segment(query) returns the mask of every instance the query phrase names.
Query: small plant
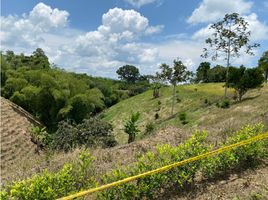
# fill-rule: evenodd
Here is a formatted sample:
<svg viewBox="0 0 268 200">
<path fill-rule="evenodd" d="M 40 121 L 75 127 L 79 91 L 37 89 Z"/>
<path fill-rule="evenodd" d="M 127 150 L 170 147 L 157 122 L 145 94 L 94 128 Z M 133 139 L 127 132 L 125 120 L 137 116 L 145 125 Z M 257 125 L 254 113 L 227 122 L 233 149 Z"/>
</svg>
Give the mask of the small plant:
<svg viewBox="0 0 268 200">
<path fill-rule="evenodd" d="M 230 106 L 230 101 L 228 100 L 224 100 L 222 103 L 221 108 L 229 108 Z"/>
<path fill-rule="evenodd" d="M 138 128 L 137 123 L 140 117 L 140 113 L 138 112 L 134 113 L 132 113 L 131 117 L 126 121 L 124 125 L 124 129 L 125 133 L 127 133 L 129 136 L 128 143 L 130 143 L 134 141 L 135 141 L 136 134 L 141 131 Z"/>
<path fill-rule="evenodd" d="M 187 113 L 183 112 L 179 114 L 179 119 L 182 121 L 186 120 L 186 114 Z"/>
<path fill-rule="evenodd" d="M 39 148 L 43 148 L 45 146 L 49 146 L 51 144 L 52 140 L 52 139 L 51 135 L 47 133 L 46 128 L 47 127 L 40 128 L 42 127 L 37 126 L 33 126 L 31 129 L 31 141 L 39 146 L 37 147 Z"/>
<path fill-rule="evenodd" d="M 159 120 L 159 116 L 160 117 L 158 113 L 156 113 L 154 117 L 156 121 L 158 118 Z"/>
<path fill-rule="evenodd" d="M 204 104 L 207 105 L 211 105 L 211 103 L 207 98 L 205 99 L 204 100 Z"/>
<path fill-rule="evenodd" d="M 179 114 L 179 118 L 182 124 L 184 125 L 188 123 L 187 118 L 186 120 L 187 116 L 185 112 L 183 112 Z"/>
<path fill-rule="evenodd" d="M 161 105 L 161 101 L 159 99 L 158 101 L 158 105 L 160 106 Z"/>
<path fill-rule="evenodd" d="M 145 132 L 146 136 L 147 135 L 152 133 L 155 129 L 155 125 L 151 122 L 147 124 L 146 123 Z"/>
<path fill-rule="evenodd" d="M 230 107 L 230 101 L 226 99 L 225 100 L 221 102 L 217 102 L 216 105 L 219 109 L 220 108 L 226 109 Z"/>
<path fill-rule="evenodd" d="M 180 104 L 181 100 L 178 96 L 176 99 L 178 104 L 179 102 Z"/>
</svg>

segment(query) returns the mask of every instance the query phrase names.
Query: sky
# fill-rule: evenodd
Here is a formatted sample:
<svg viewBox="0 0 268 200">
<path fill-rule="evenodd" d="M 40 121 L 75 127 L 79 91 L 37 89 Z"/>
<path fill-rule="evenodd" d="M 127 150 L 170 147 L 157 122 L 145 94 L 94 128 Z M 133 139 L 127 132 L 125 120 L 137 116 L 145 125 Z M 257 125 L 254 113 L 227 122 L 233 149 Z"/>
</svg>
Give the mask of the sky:
<svg viewBox="0 0 268 200">
<path fill-rule="evenodd" d="M 2 51 L 11 50 L 17 53 L 31 54 L 38 47 L 43 49 L 51 62 L 66 70 L 81 73 L 86 73 L 90 75 L 117 78 L 116 70 L 120 67 L 127 64 L 133 65 L 139 68 L 141 74 L 153 74 L 158 70 L 161 63 L 171 64 L 174 59 L 181 59 L 189 70 L 195 71 L 200 62 L 207 61 L 217 64 L 224 64 L 224 60 L 220 59 L 212 62 L 209 58 L 205 59 L 200 57 L 205 46 L 205 39 L 211 35 L 210 25 L 222 19 L 226 13 L 238 13 L 248 22 L 251 33 L 250 39 L 252 43 L 258 43 L 262 46 L 255 51 L 255 56 L 249 56 L 242 52 L 240 57 L 231 59 L 231 64 L 237 66 L 243 64 L 248 67 L 254 67 L 262 53 L 268 49 L 268 0 L 258 0 L 254 1 L 242 0 L 189 0 L 185 1 L 171 0 L 65 0 L 46 0 L 42 1 L 30 0 L 25 1 L 17 0 L 1 0 L 1 21 L 0 38 Z"/>
</svg>

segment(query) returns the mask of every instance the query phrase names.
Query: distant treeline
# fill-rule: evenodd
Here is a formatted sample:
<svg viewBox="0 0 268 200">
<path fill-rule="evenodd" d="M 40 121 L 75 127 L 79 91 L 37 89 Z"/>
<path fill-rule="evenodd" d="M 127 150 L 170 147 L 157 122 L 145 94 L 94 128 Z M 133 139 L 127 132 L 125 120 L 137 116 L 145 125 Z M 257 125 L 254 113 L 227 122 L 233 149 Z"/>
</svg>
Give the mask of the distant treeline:
<svg viewBox="0 0 268 200">
<path fill-rule="evenodd" d="M 93 77 L 86 74 L 82 74 L 67 72 L 49 63 L 48 58 L 42 49 L 38 48 L 29 56 L 25 56 L 24 54 L 16 55 L 13 51 L 1 52 L 1 95 L 17 104 L 25 109 L 42 121 L 42 123 L 50 129 L 55 130 L 59 121 L 69 119 L 79 123 L 84 119 L 95 115 L 106 108 L 111 106 L 122 100 L 145 91 L 149 88 L 149 81 L 145 79 L 129 82 L 97 77 Z"/>
</svg>

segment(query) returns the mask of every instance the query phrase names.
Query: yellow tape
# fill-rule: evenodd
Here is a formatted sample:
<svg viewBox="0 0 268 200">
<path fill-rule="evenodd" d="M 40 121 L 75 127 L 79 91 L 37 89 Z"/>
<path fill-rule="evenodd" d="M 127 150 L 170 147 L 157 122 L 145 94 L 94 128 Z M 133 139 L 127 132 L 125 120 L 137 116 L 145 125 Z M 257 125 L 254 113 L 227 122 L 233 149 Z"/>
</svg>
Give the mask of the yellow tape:
<svg viewBox="0 0 268 200">
<path fill-rule="evenodd" d="M 248 144 L 252 143 L 253 142 L 267 138 L 268 138 L 268 132 L 243 141 L 223 147 L 216 150 L 199 155 L 179 162 L 175 163 L 153 170 L 133 176 L 114 182 L 96 188 L 90 189 L 83 191 L 64 197 L 57 199 L 60 200 L 70 200 L 79 197 L 94 193 L 95 192 L 100 191 L 120 185 L 141 178 L 151 175 L 166 171 L 172 168 L 176 167 L 195 161 L 214 155 L 218 154 L 231 149 Z"/>
</svg>

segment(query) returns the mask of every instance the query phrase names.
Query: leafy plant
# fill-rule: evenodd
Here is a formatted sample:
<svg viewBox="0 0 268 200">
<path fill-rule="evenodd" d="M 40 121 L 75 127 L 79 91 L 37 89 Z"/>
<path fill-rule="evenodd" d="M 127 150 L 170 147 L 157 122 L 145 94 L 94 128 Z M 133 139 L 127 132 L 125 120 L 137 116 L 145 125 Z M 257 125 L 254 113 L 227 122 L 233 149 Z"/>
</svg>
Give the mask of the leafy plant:
<svg viewBox="0 0 268 200">
<path fill-rule="evenodd" d="M 146 136 L 147 135 L 152 133 L 155 129 L 155 125 L 151 122 L 147 124 L 146 123 L 145 132 Z"/>
<path fill-rule="evenodd" d="M 59 172 L 53 173 L 46 170 L 39 175 L 35 175 L 32 177 L 22 181 L 15 182 L 10 185 L 6 186 L 5 190 L 1 191 L 1 199 L 14 199 L 31 200 L 38 199 L 42 200 L 55 199 L 86 188 L 96 186 L 96 180 L 93 178 L 92 163 L 94 159 L 87 151 L 82 151 L 77 162 L 65 164 L 63 168 Z"/>
<path fill-rule="evenodd" d="M 140 113 L 138 112 L 134 113 L 133 112 L 129 119 L 125 122 L 124 126 L 124 130 L 129 136 L 128 143 L 130 143 L 134 141 L 135 141 L 136 134 L 140 132 L 140 129 L 139 131 L 137 123 L 140 117 Z"/>
</svg>

